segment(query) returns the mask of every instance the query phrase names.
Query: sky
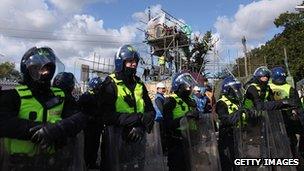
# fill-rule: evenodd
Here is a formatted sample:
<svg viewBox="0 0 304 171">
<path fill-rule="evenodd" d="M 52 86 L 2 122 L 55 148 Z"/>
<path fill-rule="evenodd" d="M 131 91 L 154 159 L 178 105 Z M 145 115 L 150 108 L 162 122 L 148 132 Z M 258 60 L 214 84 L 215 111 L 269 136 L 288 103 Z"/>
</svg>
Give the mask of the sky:
<svg viewBox="0 0 304 171">
<path fill-rule="evenodd" d="M 140 52 L 143 59 L 148 57 L 148 47 L 142 43 L 144 36 L 143 32 L 136 28 L 146 29 L 146 25 L 142 23 L 148 21 L 147 17 L 148 7 L 150 7 L 152 15 L 155 15 L 163 9 L 177 18 L 191 26 L 194 34 L 199 34 L 203 35 L 206 31 L 211 30 L 215 39 L 219 39 L 216 45 L 216 50 L 218 53 L 217 61 L 231 62 L 238 56 L 242 56 L 241 41 L 242 36 L 246 36 L 248 49 L 252 49 L 261 45 L 272 38 L 275 34 L 280 32 L 281 28 L 275 28 L 273 21 L 281 13 L 288 11 L 294 11 L 294 7 L 302 2 L 302 0 L 259 0 L 255 1 L 249 0 L 189 0 L 185 1 L 179 0 L 71 0 L 20 0 L 16 1 L 6 0 L 0 0 L 0 61 L 8 60 L 14 62 L 18 69 L 21 57 L 28 49 L 34 46 L 48 46 L 52 48 L 64 64 L 67 71 L 74 72 L 77 78 L 79 78 L 79 71 L 81 63 L 90 64 L 78 58 L 91 59 L 92 61 L 94 55 L 102 58 L 106 58 L 112 61 L 116 50 L 123 44 L 133 44 Z"/>
</svg>

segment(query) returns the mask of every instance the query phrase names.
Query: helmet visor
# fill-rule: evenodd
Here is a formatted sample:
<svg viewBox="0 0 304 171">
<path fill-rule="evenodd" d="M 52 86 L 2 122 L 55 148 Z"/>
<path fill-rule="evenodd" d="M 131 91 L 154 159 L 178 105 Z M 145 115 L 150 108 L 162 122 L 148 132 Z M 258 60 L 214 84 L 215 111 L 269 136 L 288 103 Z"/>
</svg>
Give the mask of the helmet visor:
<svg viewBox="0 0 304 171">
<path fill-rule="evenodd" d="M 138 62 L 140 58 L 139 54 L 135 51 L 132 52 L 128 51 L 126 52 L 124 52 L 121 54 L 123 59 L 128 60 L 130 60 L 135 59 L 136 61 L 137 62 Z"/>
<path fill-rule="evenodd" d="M 31 77 L 34 81 L 40 80 L 42 76 L 43 77 L 51 77 L 52 79 L 55 69 L 56 69 L 55 65 L 55 61 L 47 57 L 42 57 L 39 55 L 34 55 L 30 57 L 29 58 L 25 63 L 26 67 L 28 70 Z"/>
<path fill-rule="evenodd" d="M 242 86 L 240 82 L 236 81 L 237 82 L 232 82 L 226 85 L 228 86 L 232 89 L 229 89 L 233 91 L 233 92 L 228 91 L 228 94 L 236 100 L 240 102 L 243 100 Z"/>
<path fill-rule="evenodd" d="M 186 84 L 190 86 L 190 87 L 194 87 L 198 85 L 198 84 L 194 79 L 189 73 L 184 73 L 180 75 L 175 79 L 175 82 L 185 83 Z"/>
</svg>

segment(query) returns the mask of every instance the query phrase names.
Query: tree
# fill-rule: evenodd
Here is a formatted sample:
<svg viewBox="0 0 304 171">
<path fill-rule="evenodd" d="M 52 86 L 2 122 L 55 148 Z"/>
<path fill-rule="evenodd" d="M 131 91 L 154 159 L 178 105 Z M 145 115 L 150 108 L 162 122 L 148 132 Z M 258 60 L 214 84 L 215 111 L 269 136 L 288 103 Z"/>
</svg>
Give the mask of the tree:
<svg viewBox="0 0 304 171">
<path fill-rule="evenodd" d="M 295 13 L 285 12 L 275 19 L 274 24 L 278 27 L 282 27 L 283 31 L 277 34 L 270 40 L 266 44 L 252 50 L 248 54 L 249 68 L 251 68 L 250 73 L 253 73 L 256 68 L 262 65 L 266 64 L 270 68 L 277 66 L 285 66 L 284 59 L 284 48 L 286 49 L 288 58 L 288 63 L 291 74 L 297 82 L 304 77 L 304 33 L 304 13 L 302 12 L 298 13 L 298 12 Z M 234 66 L 234 72 L 237 76 L 241 69 L 241 77 L 242 75 L 244 66 L 242 66 L 244 62 L 244 58 L 240 58 L 236 60 L 239 65 Z"/>
<path fill-rule="evenodd" d="M 184 50 L 187 60 L 187 68 L 191 70 L 189 71 L 196 72 L 205 73 L 205 67 L 208 62 L 209 62 L 206 58 L 206 54 L 215 46 L 211 43 L 212 41 L 212 33 L 211 31 L 207 31 L 202 38 L 198 36 L 196 38 L 195 36 L 194 42 L 192 48 L 192 50 L 189 49 L 189 47 L 185 49 Z"/>
<path fill-rule="evenodd" d="M 16 79 L 20 79 L 21 77 L 20 73 L 18 72 L 20 71 L 15 70 L 15 64 L 10 62 L 5 62 L 0 64 L 0 78 Z"/>
</svg>

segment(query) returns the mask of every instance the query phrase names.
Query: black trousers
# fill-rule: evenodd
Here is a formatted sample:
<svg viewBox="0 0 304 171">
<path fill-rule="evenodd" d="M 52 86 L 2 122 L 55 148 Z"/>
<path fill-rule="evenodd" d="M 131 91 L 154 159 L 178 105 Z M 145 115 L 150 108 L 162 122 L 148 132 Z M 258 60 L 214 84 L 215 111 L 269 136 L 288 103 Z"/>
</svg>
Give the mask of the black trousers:
<svg viewBox="0 0 304 171">
<path fill-rule="evenodd" d="M 97 123 L 99 122 L 89 121 L 86 128 L 84 130 L 84 156 L 87 168 L 91 168 L 92 169 L 96 168 L 96 164 L 98 155 L 98 151 L 100 143 L 100 139 L 102 128 L 102 126 Z"/>
<path fill-rule="evenodd" d="M 219 130 L 219 136 L 218 147 L 220 158 L 222 170 L 227 170 L 227 171 L 231 170 L 235 170 L 234 161 L 234 157 L 235 155 L 234 150 L 235 152 L 233 130 L 232 128 L 226 128 L 220 127 Z"/>
<path fill-rule="evenodd" d="M 187 150 L 189 149 L 186 148 L 184 143 L 183 140 L 179 139 L 175 139 L 169 138 L 168 141 L 168 163 L 169 171 L 190 171 L 190 160 L 189 153 L 187 153 Z"/>
</svg>

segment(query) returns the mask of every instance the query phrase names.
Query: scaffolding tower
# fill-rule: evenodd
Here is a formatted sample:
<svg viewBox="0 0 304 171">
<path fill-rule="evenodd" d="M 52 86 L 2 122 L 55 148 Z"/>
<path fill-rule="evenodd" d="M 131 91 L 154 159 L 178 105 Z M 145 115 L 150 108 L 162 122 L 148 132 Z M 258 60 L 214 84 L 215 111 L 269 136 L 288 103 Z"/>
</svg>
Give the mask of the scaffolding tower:
<svg viewBox="0 0 304 171">
<path fill-rule="evenodd" d="M 163 73 L 159 72 L 158 74 L 159 76 L 168 74 L 171 75 L 172 71 L 177 72 L 183 69 L 187 65 L 186 60 L 182 53 L 184 48 L 189 48 L 191 42 L 190 38 L 191 32 L 191 28 L 184 23 L 178 20 L 170 14 L 163 10 L 162 9 L 162 13 L 158 14 L 157 16 L 153 18 L 149 17 L 149 20 L 146 32 L 146 38 L 145 42 L 151 47 L 151 54 L 158 57 L 158 61 L 160 58 L 164 58 L 167 63 L 171 63 L 168 68 L 164 70 L 168 72 Z M 156 68 L 155 67 L 152 61 L 152 69 Z M 151 56 L 152 60 L 153 62 L 153 56 Z M 150 17 L 150 10 L 149 15 Z"/>
</svg>

